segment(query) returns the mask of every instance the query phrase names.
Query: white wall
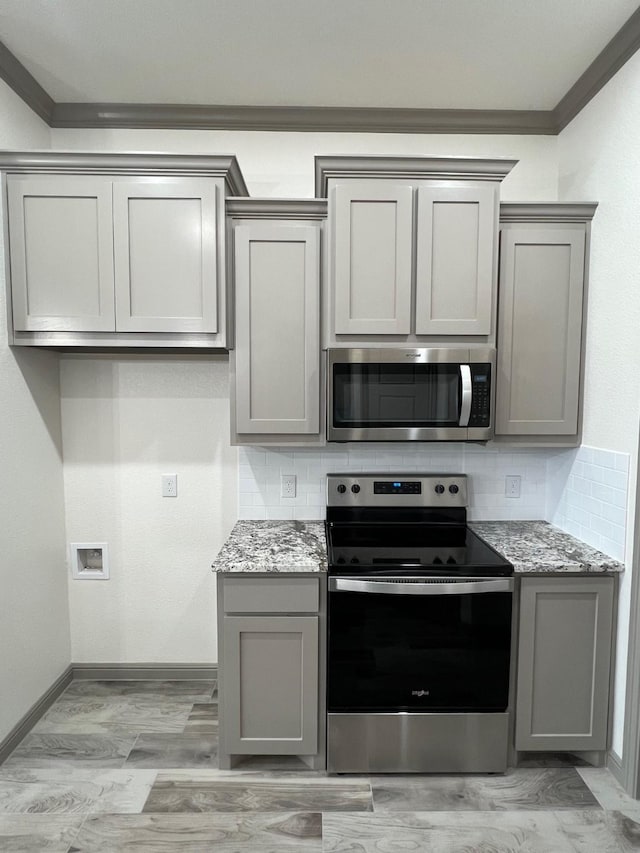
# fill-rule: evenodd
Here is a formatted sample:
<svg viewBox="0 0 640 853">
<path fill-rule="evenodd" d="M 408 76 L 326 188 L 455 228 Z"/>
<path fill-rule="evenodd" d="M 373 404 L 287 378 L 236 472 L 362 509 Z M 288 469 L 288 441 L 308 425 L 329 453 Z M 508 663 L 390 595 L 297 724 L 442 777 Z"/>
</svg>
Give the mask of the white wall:
<svg viewBox="0 0 640 853">
<path fill-rule="evenodd" d="M 109 580 L 70 580 L 72 656 L 74 662 L 188 662 L 209 664 L 217 660 L 215 613 L 215 579 L 210 566 L 237 518 L 237 451 L 229 445 L 228 356 L 192 357 L 172 356 L 130 356 L 64 357 L 61 361 L 62 408 L 67 532 L 68 542 L 108 542 L 111 576 Z M 177 498 L 161 498 L 161 474 L 178 474 Z"/>
<path fill-rule="evenodd" d="M 375 134 L 362 134 L 152 130 L 75 130 L 53 129 L 52 134 L 52 147 L 60 149 L 138 151 L 236 155 L 251 195 L 258 197 L 314 197 L 314 155 L 366 155 L 494 157 L 520 160 L 502 184 L 502 199 L 507 200 L 554 200 L 557 196 L 557 138 L 550 136 Z"/>
<path fill-rule="evenodd" d="M 70 663 L 68 606 L 64 542 L 64 517 L 58 367 L 56 355 L 34 351 L 13 351 L 7 347 L 4 250 L 4 241 L 0 231 L 0 466 L 2 485 L 0 492 L 0 545 L 0 742 Z M 0 149 L 49 148 L 49 128 L 0 80 Z"/>
<path fill-rule="evenodd" d="M 640 165 L 638 142 L 640 135 L 640 54 L 636 54 L 627 63 L 559 136 L 559 198 L 569 200 L 597 200 L 599 204 L 592 226 L 583 441 L 586 445 L 630 454 L 629 526 L 626 557 L 627 571 L 622 579 L 619 610 L 615 700 L 614 750 L 621 755 L 622 743 L 629 614 L 630 577 L 640 408 Z"/>
</svg>

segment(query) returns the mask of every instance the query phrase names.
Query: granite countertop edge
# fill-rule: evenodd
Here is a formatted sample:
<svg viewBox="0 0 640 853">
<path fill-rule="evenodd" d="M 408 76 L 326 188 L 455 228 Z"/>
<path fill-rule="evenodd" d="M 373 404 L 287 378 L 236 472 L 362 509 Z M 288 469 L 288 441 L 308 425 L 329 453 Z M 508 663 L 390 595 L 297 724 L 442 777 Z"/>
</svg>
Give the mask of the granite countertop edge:
<svg viewBox="0 0 640 853">
<path fill-rule="evenodd" d="M 212 570 L 217 573 L 258 573 L 267 574 L 290 573 L 326 573 L 327 563 L 324 522 L 284 520 L 280 521 L 242 520 L 237 522 L 220 552 L 212 564 Z M 513 564 L 515 575 L 532 574 L 620 574 L 626 569 L 623 564 L 547 522 L 540 521 L 470 521 L 469 526 L 495 550 Z"/>
</svg>

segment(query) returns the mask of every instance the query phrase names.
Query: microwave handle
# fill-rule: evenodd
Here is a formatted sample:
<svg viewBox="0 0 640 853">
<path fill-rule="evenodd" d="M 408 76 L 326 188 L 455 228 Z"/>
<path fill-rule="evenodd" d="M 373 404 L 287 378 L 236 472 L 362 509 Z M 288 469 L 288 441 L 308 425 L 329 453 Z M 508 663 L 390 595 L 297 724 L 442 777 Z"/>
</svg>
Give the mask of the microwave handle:
<svg viewBox="0 0 640 853">
<path fill-rule="evenodd" d="M 460 427 L 468 427 L 471 412 L 472 394 L 472 386 L 470 365 L 466 364 L 459 365 L 462 389 L 459 424 Z"/>
</svg>

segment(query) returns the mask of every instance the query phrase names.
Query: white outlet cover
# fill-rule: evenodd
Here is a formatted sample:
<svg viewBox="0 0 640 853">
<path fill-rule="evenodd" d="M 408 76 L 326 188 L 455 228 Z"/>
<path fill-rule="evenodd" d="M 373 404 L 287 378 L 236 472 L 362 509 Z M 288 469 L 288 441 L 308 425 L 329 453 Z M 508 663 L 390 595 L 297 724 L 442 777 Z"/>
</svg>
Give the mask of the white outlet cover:
<svg viewBox="0 0 640 853">
<path fill-rule="evenodd" d="M 295 498 L 297 491 L 297 478 L 295 474 L 281 474 L 281 481 L 280 496 L 283 498 Z"/>
<path fill-rule="evenodd" d="M 72 578 L 82 580 L 107 580 L 110 576 L 108 546 L 107 542 L 77 543 L 70 543 L 69 549 Z"/>
</svg>

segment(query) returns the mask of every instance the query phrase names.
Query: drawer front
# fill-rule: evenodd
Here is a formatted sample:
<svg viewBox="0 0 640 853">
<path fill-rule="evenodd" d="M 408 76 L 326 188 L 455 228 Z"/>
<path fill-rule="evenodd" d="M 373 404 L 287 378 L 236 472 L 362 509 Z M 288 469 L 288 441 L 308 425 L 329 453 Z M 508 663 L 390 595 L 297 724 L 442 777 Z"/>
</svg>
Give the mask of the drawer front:
<svg viewBox="0 0 640 853">
<path fill-rule="evenodd" d="M 225 613 L 316 613 L 319 609 L 319 577 L 286 577 L 274 575 L 254 578 L 245 576 L 223 578 L 223 604 Z"/>
</svg>

